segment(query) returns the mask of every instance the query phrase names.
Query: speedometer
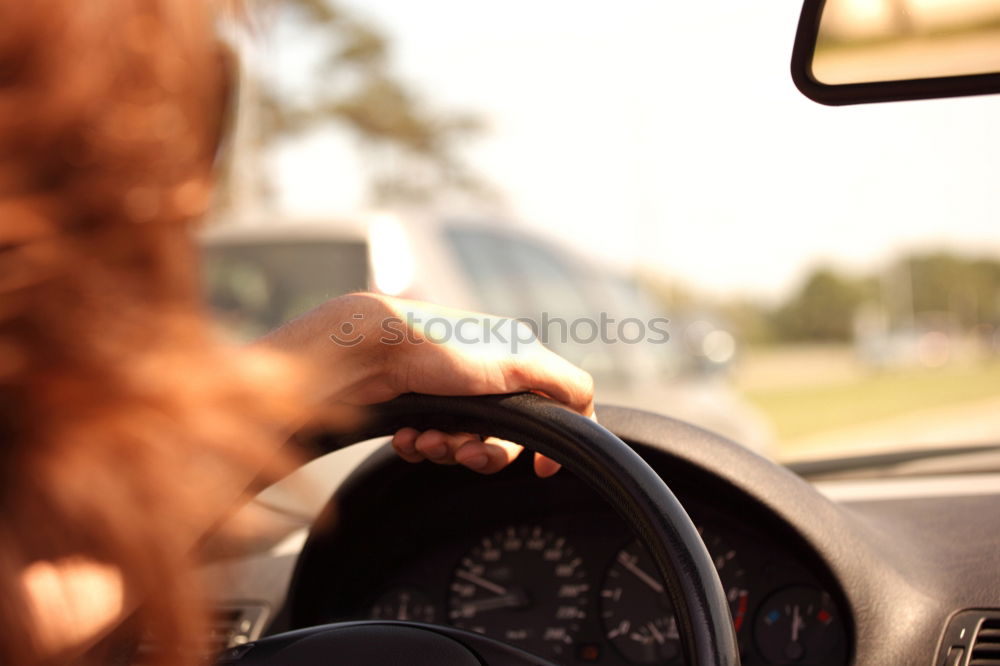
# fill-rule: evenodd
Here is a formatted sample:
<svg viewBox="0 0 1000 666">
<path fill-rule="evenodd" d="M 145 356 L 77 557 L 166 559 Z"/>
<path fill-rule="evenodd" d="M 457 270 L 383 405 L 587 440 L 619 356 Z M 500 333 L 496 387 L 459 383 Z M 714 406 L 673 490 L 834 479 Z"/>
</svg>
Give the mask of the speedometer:
<svg viewBox="0 0 1000 666">
<path fill-rule="evenodd" d="M 485 537 L 462 556 L 452 576 L 449 599 L 449 618 L 454 626 L 486 635 L 510 643 L 541 656 L 560 656 L 569 654 L 586 613 L 589 589 L 582 559 L 564 538 L 539 526 L 510 526 Z"/>
</svg>

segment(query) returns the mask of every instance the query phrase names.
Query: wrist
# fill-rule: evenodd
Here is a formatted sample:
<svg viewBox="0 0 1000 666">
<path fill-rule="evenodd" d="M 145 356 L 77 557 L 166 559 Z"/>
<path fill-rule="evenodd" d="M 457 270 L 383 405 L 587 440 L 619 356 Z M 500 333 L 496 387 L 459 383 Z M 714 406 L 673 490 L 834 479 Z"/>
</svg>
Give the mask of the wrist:
<svg viewBox="0 0 1000 666">
<path fill-rule="evenodd" d="M 384 344 L 380 339 L 380 324 L 394 313 L 386 298 L 375 294 L 357 293 L 334 298 L 301 315 L 260 339 L 258 343 L 299 358 L 314 376 L 320 400 L 331 400 L 356 404 L 369 404 L 394 397 L 391 386 L 392 346 Z"/>
</svg>

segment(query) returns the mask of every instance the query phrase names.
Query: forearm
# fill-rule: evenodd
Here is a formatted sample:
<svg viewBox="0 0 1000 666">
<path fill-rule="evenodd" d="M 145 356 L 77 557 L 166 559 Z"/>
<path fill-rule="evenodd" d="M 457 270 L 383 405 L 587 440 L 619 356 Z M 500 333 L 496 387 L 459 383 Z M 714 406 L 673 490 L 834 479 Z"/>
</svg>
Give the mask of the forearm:
<svg viewBox="0 0 1000 666">
<path fill-rule="evenodd" d="M 330 300 L 289 322 L 261 338 L 256 344 L 299 359 L 313 376 L 314 398 L 318 404 L 331 401 L 353 404 L 370 404 L 391 398 L 397 393 L 391 371 L 393 348 L 382 343 L 377 333 L 380 322 L 395 314 L 386 298 L 373 294 L 362 293 L 342 296 Z"/>
</svg>

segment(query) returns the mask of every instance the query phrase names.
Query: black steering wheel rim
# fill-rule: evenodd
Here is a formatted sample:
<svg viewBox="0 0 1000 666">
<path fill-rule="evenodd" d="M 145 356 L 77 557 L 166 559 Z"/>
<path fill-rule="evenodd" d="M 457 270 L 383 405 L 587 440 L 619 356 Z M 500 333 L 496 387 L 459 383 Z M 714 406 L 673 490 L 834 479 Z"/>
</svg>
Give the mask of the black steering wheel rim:
<svg viewBox="0 0 1000 666">
<path fill-rule="evenodd" d="M 597 423 L 543 397 L 531 393 L 470 397 L 449 397 L 409 394 L 371 408 L 370 414 L 359 427 L 347 433 L 322 435 L 311 452 L 315 457 L 372 438 L 388 435 L 402 427 L 478 433 L 515 441 L 557 461 L 601 495 L 622 518 L 648 550 L 665 584 L 665 589 L 673 605 L 685 663 L 694 666 L 739 666 L 739 651 L 728 604 L 712 560 L 691 519 L 660 477 L 625 443 Z"/>
</svg>

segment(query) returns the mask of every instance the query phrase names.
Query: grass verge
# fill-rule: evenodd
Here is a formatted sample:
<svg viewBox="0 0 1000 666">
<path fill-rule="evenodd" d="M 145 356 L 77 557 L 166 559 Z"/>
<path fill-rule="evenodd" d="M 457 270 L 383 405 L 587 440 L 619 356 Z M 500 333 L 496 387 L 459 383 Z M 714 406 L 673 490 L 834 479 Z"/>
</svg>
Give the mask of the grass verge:
<svg viewBox="0 0 1000 666">
<path fill-rule="evenodd" d="M 835 429 L 902 415 L 923 410 L 1000 396 L 1000 359 L 975 365 L 951 366 L 939 369 L 919 369 L 873 372 L 851 381 L 817 385 L 811 376 L 805 386 L 774 389 L 751 389 L 743 391 L 744 395 L 770 419 L 779 441 L 787 441 Z M 808 373 L 808 367 L 803 367 L 803 373 Z"/>
</svg>

